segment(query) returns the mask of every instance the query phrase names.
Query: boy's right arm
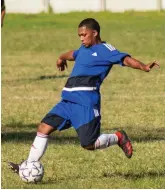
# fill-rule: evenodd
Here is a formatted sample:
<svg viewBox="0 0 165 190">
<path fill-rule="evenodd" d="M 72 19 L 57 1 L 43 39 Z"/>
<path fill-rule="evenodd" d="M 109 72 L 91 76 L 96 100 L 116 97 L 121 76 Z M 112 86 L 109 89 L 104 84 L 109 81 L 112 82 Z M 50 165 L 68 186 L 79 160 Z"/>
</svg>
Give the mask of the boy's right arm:
<svg viewBox="0 0 165 190">
<path fill-rule="evenodd" d="M 61 71 L 62 71 L 66 70 L 64 69 L 67 68 L 67 61 L 74 61 L 75 60 L 73 56 L 74 51 L 72 51 L 74 50 L 70 51 L 66 53 L 60 55 L 56 63 L 57 64 L 57 68 Z"/>
<path fill-rule="evenodd" d="M 73 55 L 74 51 L 72 50 L 59 56 L 59 60 L 60 59 L 64 61 L 68 61 L 66 60 L 70 61 L 74 61 L 74 59 Z"/>
</svg>

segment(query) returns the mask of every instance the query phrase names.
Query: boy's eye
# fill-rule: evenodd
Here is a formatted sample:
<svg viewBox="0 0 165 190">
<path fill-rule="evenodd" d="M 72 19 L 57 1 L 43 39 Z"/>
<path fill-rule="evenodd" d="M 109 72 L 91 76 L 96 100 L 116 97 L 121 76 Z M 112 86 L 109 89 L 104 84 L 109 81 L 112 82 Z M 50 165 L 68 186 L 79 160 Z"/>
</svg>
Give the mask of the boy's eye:
<svg viewBox="0 0 165 190">
<path fill-rule="evenodd" d="M 78 34 L 79 37 L 83 36 L 84 37 L 87 35 L 85 34 Z"/>
</svg>

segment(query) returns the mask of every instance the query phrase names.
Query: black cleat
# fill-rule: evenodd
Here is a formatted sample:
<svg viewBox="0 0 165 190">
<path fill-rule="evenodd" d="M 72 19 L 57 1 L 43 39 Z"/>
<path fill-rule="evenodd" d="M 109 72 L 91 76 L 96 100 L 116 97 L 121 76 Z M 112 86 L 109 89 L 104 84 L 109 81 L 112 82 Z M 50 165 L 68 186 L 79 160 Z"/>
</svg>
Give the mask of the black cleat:
<svg viewBox="0 0 165 190">
<path fill-rule="evenodd" d="M 8 164 L 10 168 L 14 173 L 19 174 L 19 166 L 21 165 L 17 164 L 16 164 L 12 162 L 8 162 Z"/>
<path fill-rule="evenodd" d="M 19 163 L 21 164 L 16 164 L 12 162 L 8 162 L 8 165 L 13 172 L 17 174 L 19 174 L 19 169 L 20 165 L 24 162 L 23 158 L 21 162 Z"/>
</svg>

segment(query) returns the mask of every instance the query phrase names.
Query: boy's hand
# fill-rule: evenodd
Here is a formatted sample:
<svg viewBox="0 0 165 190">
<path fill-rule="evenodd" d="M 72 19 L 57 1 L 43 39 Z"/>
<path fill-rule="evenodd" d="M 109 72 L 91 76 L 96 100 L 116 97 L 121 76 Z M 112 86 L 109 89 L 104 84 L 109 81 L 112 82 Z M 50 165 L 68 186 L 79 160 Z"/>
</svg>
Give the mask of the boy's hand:
<svg viewBox="0 0 165 190">
<path fill-rule="evenodd" d="M 150 63 L 145 66 L 145 71 L 148 72 L 153 68 L 159 68 L 160 67 L 158 62 L 156 61 L 154 61 Z"/>
<path fill-rule="evenodd" d="M 58 67 L 59 71 L 64 71 L 65 69 L 66 67 L 67 69 L 67 64 L 66 60 L 58 59 L 56 63 L 57 65 L 57 69 Z"/>
</svg>

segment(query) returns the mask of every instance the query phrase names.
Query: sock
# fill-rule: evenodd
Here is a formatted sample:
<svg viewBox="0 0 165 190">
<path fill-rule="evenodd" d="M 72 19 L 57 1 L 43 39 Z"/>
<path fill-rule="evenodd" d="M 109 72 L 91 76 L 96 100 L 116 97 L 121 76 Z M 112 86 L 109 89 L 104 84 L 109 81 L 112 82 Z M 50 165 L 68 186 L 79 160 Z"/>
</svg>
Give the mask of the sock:
<svg viewBox="0 0 165 190">
<path fill-rule="evenodd" d="M 32 145 L 31 148 L 28 159 L 26 160 L 29 162 L 33 161 L 37 161 L 40 160 L 44 153 L 47 147 L 48 141 L 48 135 L 45 135 L 41 133 L 37 132 L 37 136 L 36 136 Z"/>
<path fill-rule="evenodd" d="M 118 136 L 115 134 L 101 134 L 98 138 L 95 143 L 95 149 L 103 149 L 116 144 L 118 143 Z"/>
</svg>

